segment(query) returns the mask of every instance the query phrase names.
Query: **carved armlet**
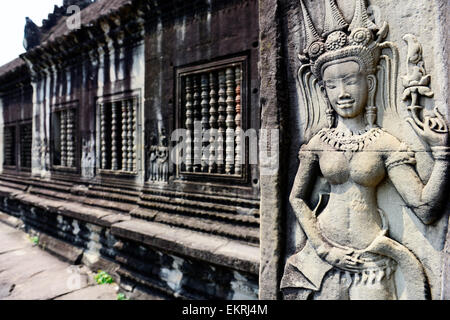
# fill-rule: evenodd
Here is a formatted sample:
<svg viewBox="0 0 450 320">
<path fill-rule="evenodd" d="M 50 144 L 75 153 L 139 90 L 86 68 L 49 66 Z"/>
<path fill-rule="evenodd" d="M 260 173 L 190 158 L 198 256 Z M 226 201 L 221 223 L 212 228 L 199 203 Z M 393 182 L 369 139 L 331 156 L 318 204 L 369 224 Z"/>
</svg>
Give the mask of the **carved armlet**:
<svg viewBox="0 0 450 320">
<path fill-rule="evenodd" d="M 402 144 L 398 151 L 394 152 L 387 157 L 386 162 L 386 167 L 389 171 L 390 170 L 395 167 L 400 166 L 405 164 L 414 165 L 416 164 L 415 154 L 414 153 L 406 144 L 402 143 Z"/>
<path fill-rule="evenodd" d="M 447 163 L 450 159 L 450 147 L 447 147 L 440 146 L 436 147 L 431 147 L 433 157 L 435 160 L 436 161 L 447 161 Z"/>
<path fill-rule="evenodd" d="M 318 155 L 314 152 L 308 149 L 306 145 L 303 145 L 300 150 L 298 154 L 298 157 L 300 161 L 306 160 L 313 161 L 318 161 Z"/>
</svg>

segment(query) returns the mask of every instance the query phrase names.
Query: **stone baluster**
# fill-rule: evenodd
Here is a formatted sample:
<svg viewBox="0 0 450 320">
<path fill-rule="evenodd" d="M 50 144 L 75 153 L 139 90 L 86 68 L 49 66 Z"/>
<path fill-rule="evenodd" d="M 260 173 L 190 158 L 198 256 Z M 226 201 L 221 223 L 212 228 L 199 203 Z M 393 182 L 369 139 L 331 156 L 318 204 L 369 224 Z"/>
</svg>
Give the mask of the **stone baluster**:
<svg viewBox="0 0 450 320">
<path fill-rule="evenodd" d="M 187 135 L 186 140 L 186 172 L 193 172 L 192 144 L 193 128 L 194 123 L 193 118 L 193 107 L 192 84 L 192 79 L 189 75 L 186 79 L 185 89 L 186 93 L 186 103 L 185 107 L 186 111 L 186 130 L 187 128 L 186 135 Z"/>
<path fill-rule="evenodd" d="M 118 104 L 117 102 L 113 102 L 112 104 L 112 108 L 111 115 L 112 115 L 111 126 L 111 170 L 116 171 L 119 169 L 118 164 L 118 123 L 117 118 Z"/>
<path fill-rule="evenodd" d="M 210 105 L 209 116 L 210 114 L 209 122 L 211 135 L 209 140 L 210 146 L 209 169 L 209 173 L 215 173 L 217 168 L 216 163 L 215 136 L 217 133 L 217 125 L 218 115 L 217 102 L 218 104 L 217 97 L 217 78 L 214 72 L 209 73 L 210 100 Z"/>
<path fill-rule="evenodd" d="M 138 99 L 134 98 L 131 103 L 132 103 L 132 108 L 133 112 L 132 119 L 132 139 L 130 143 L 133 145 L 132 152 L 132 165 L 131 169 L 133 172 L 137 172 L 137 143 L 136 145 L 137 129 L 138 109 Z"/>
<path fill-rule="evenodd" d="M 233 174 L 235 162 L 234 163 L 235 153 L 235 95 L 236 91 L 235 82 L 235 72 L 234 68 L 226 68 L 226 82 L 227 92 L 226 106 L 227 104 L 226 112 L 227 116 L 226 121 L 227 130 L 226 128 L 226 165 L 225 170 L 226 174 Z"/>
<path fill-rule="evenodd" d="M 127 101 L 123 101 L 122 104 L 122 157 L 122 171 L 129 171 L 128 162 L 128 142 L 129 144 L 128 135 L 128 108 Z"/>
<path fill-rule="evenodd" d="M 5 161 L 4 161 L 6 165 L 14 165 L 14 131 L 13 127 L 10 127 L 5 130 Z"/>
<path fill-rule="evenodd" d="M 75 167 L 75 147 L 74 140 L 75 118 L 75 112 L 73 109 L 69 109 L 68 111 L 67 109 L 67 166 L 70 167 Z"/>
<path fill-rule="evenodd" d="M 133 170 L 133 142 L 134 144 L 133 137 L 133 109 L 132 100 L 128 100 L 124 103 L 126 104 L 128 118 L 127 119 L 127 165 L 126 167 L 128 172 L 132 172 Z"/>
<path fill-rule="evenodd" d="M 225 172 L 224 159 L 224 140 L 226 129 L 226 108 L 227 104 L 226 103 L 226 83 L 225 70 L 220 70 L 219 73 L 219 100 L 218 102 L 219 106 L 218 113 L 219 115 L 218 120 L 218 124 L 219 128 L 218 128 L 217 151 L 217 165 L 218 173 L 222 174 Z"/>
<path fill-rule="evenodd" d="M 236 115 L 235 119 L 236 129 L 236 146 L 235 169 L 235 175 L 241 175 L 242 173 L 242 116 L 241 95 L 242 75 L 242 71 L 240 66 L 235 68 L 236 88 Z"/>
<path fill-rule="evenodd" d="M 209 129 L 209 78 L 207 73 L 201 75 L 201 87 L 202 91 L 201 95 L 202 99 L 201 103 L 202 111 L 201 109 L 202 117 L 202 151 L 201 172 L 208 172 L 209 163 L 209 159 L 208 152 L 206 152 L 209 142 L 209 138 L 206 133 Z"/>
<path fill-rule="evenodd" d="M 68 158 L 67 151 L 67 114 L 66 110 L 64 110 L 59 112 L 60 116 L 60 129 L 61 149 L 61 165 L 62 167 L 66 167 L 68 162 L 67 163 Z"/>
<path fill-rule="evenodd" d="M 198 76 L 194 76 L 193 91 L 194 92 L 193 97 L 194 121 L 194 172 L 201 172 L 201 161 L 202 155 L 201 157 L 202 142 L 201 138 L 202 134 L 201 129 L 201 125 L 199 125 L 201 122 L 201 89 L 199 81 L 200 80 Z"/>
<path fill-rule="evenodd" d="M 100 117 L 101 125 L 100 123 L 101 141 L 101 168 L 103 169 L 107 169 L 108 164 L 107 160 L 107 156 L 106 135 L 106 108 L 105 104 L 101 104 L 100 107 Z"/>
</svg>

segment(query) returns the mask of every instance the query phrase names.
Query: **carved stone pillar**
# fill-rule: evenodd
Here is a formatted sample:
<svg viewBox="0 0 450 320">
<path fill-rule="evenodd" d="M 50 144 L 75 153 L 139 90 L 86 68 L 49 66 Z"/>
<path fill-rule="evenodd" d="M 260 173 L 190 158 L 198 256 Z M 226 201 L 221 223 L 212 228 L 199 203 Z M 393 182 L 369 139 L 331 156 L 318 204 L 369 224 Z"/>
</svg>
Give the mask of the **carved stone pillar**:
<svg viewBox="0 0 450 320">
<path fill-rule="evenodd" d="M 193 89 L 194 95 L 193 93 L 194 125 L 194 149 L 193 147 L 194 153 L 194 172 L 201 172 L 201 161 L 202 155 L 201 157 L 202 142 L 201 138 L 202 134 L 201 127 L 201 90 L 200 92 L 201 87 L 199 81 L 200 80 L 198 76 L 193 76 Z"/>
<path fill-rule="evenodd" d="M 119 169 L 118 162 L 118 140 L 117 142 L 118 134 L 118 125 L 117 116 L 118 108 L 118 104 L 117 102 L 113 102 L 111 108 L 111 162 L 111 170 L 116 171 Z"/>
<path fill-rule="evenodd" d="M 227 89 L 226 91 L 227 95 L 226 104 L 227 106 L 226 111 L 227 115 L 226 122 L 227 129 L 226 130 L 226 165 L 225 170 L 226 174 L 233 174 L 234 170 L 235 144 L 235 95 L 235 72 L 233 68 L 226 68 L 226 83 Z"/>
<path fill-rule="evenodd" d="M 101 167 L 102 169 L 106 169 L 108 164 L 107 160 L 107 156 L 106 135 L 106 108 L 105 104 L 101 104 L 100 107 L 100 117 L 101 121 L 100 125 L 100 129 L 101 135 L 100 133 L 101 155 Z"/>
<path fill-rule="evenodd" d="M 122 157 L 122 171 L 129 171 L 128 162 L 128 146 L 129 142 L 128 135 L 128 108 L 127 101 L 123 101 L 122 104 Z"/>
<path fill-rule="evenodd" d="M 74 135 L 75 123 L 75 111 L 72 109 L 68 109 L 67 112 L 67 167 L 75 167 L 75 139 Z"/>
<path fill-rule="evenodd" d="M 186 103 L 185 107 L 186 111 L 186 130 L 187 128 L 186 135 L 186 171 L 192 173 L 193 169 L 192 144 L 193 140 L 192 141 L 194 123 L 193 112 L 193 108 L 192 85 L 192 79 L 189 75 L 186 79 L 185 89 L 186 93 Z"/>
<path fill-rule="evenodd" d="M 207 73 L 201 75 L 201 90 L 202 90 L 201 94 L 202 102 L 201 100 L 202 128 L 202 149 L 201 172 L 208 172 L 209 162 L 208 152 L 205 152 L 208 146 L 209 142 L 209 137 L 205 134 L 209 129 L 209 115 L 210 117 L 209 110 L 209 78 Z"/>
<path fill-rule="evenodd" d="M 64 110 L 60 112 L 59 111 L 60 117 L 60 129 L 61 149 L 61 165 L 62 167 L 66 167 L 68 163 L 67 161 L 68 159 L 67 149 L 68 145 L 67 136 L 67 112 L 68 111 Z"/>
<path fill-rule="evenodd" d="M 219 73 L 219 107 L 218 111 L 219 115 L 218 121 L 219 127 L 218 132 L 218 136 L 217 145 L 218 143 L 217 152 L 217 161 L 218 173 L 225 173 L 224 153 L 224 149 L 226 128 L 226 109 L 227 105 L 226 98 L 226 81 L 225 70 L 220 70 Z"/>
<path fill-rule="evenodd" d="M 209 115 L 210 115 L 209 122 L 211 132 L 210 141 L 209 139 L 210 146 L 209 169 L 209 173 L 215 173 L 217 169 L 216 159 L 215 136 L 217 134 L 218 122 L 217 124 L 218 116 L 218 111 L 217 106 L 218 108 L 217 93 L 217 77 L 215 73 L 211 72 L 209 76 L 210 96 L 210 103 L 209 101 L 210 106 Z"/>
<path fill-rule="evenodd" d="M 235 68 L 236 88 L 236 115 L 235 119 L 236 131 L 236 147 L 235 152 L 236 150 L 235 163 L 235 175 L 242 175 L 242 145 L 243 141 L 241 141 L 242 127 L 241 93 L 242 75 L 242 71 L 240 66 Z"/>
<path fill-rule="evenodd" d="M 133 146 L 132 151 L 132 166 L 131 171 L 136 172 L 137 172 L 137 146 L 136 142 L 137 132 L 138 109 L 138 99 L 134 98 L 132 101 L 133 114 L 132 117 L 132 140 L 131 142 Z"/>
<path fill-rule="evenodd" d="M 133 108 L 133 104 L 132 100 L 128 100 L 124 103 L 126 104 L 127 112 L 127 167 L 126 165 L 127 171 L 132 172 L 133 170 L 133 151 L 134 145 L 133 124 L 133 119 L 134 113 Z"/>
</svg>

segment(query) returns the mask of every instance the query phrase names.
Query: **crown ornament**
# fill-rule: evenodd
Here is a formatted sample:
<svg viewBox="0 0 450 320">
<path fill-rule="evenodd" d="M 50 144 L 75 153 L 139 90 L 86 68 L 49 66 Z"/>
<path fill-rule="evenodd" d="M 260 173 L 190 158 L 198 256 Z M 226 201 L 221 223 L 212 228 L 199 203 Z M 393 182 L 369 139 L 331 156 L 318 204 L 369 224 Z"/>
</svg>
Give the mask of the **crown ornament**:
<svg viewBox="0 0 450 320">
<path fill-rule="evenodd" d="M 351 58 L 355 59 L 363 65 L 368 73 L 372 74 L 376 72 L 381 50 L 380 43 L 386 38 L 388 31 L 387 22 L 380 28 L 370 20 L 364 0 L 355 0 L 355 12 L 352 20 L 350 24 L 347 23 L 337 5 L 335 0 L 325 0 L 325 20 L 322 35 L 319 34 L 303 1 L 299 0 L 301 5 L 306 36 L 306 46 L 304 52 L 299 57 L 302 62 L 311 66 L 311 70 L 317 79 L 321 79 L 323 68 L 326 64 L 338 59 Z"/>
</svg>

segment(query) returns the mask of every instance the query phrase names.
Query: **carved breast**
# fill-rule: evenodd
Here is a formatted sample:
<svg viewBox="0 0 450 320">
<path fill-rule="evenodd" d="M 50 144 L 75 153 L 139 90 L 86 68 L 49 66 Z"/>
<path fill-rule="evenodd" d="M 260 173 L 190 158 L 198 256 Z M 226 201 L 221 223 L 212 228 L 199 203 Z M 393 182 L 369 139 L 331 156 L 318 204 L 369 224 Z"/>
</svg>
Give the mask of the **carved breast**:
<svg viewBox="0 0 450 320">
<path fill-rule="evenodd" d="M 330 184 L 337 185 L 345 183 L 351 179 L 357 184 L 368 187 L 376 187 L 384 178 L 386 173 L 383 161 L 381 155 L 375 152 L 365 151 L 355 152 L 349 161 L 342 151 L 330 151 L 320 154 L 320 166 L 322 174 Z"/>
</svg>

